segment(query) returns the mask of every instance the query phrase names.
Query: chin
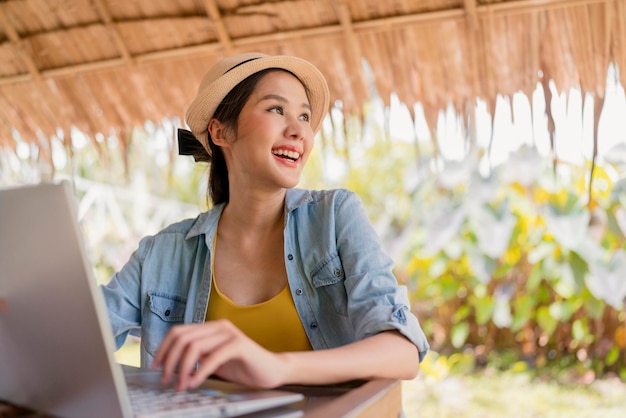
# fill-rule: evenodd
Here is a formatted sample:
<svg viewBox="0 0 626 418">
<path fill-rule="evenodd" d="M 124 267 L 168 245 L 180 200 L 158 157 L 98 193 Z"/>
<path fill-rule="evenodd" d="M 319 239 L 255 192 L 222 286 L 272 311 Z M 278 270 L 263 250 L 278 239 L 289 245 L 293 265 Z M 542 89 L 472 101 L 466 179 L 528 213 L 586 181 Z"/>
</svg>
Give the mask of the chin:
<svg viewBox="0 0 626 418">
<path fill-rule="evenodd" d="M 279 186 L 287 189 L 296 187 L 300 182 L 301 181 L 301 177 L 300 173 L 288 173 L 287 175 L 283 175 L 277 178 L 276 179 Z"/>
<path fill-rule="evenodd" d="M 289 189 L 296 187 L 299 183 L 300 182 L 300 178 L 299 178 L 295 180 L 289 180 L 280 182 L 280 185 L 282 188 Z"/>
<path fill-rule="evenodd" d="M 291 189 L 297 187 L 297 185 L 300 183 L 298 182 L 291 183 L 291 182 L 287 184 L 284 184 L 282 187 L 286 189 Z"/>
</svg>

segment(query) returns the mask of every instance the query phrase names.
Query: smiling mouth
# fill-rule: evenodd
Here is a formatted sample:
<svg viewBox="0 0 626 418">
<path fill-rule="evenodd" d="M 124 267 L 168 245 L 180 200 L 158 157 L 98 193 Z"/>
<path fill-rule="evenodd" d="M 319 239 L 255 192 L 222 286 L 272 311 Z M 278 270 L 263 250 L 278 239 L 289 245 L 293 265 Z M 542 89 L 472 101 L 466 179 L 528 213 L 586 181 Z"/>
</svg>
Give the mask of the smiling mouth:
<svg viewBox="0 0 626 418">
<path fill-rule="evenodd" d="M 272 154 L 281 158 L 292 161 L 296 161 L 300 158 L 301 154 L 297 152 L 293 151 L 283 150 L 272 150 Z"/>
</svg>

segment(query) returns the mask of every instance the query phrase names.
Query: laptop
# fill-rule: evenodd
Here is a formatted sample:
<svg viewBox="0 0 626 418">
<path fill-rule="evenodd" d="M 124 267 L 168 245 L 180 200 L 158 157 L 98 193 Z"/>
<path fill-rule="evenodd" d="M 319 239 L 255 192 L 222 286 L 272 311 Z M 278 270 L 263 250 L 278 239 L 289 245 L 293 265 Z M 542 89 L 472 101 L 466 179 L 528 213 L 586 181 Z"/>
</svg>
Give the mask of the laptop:
<svg viewBox="0 0 626 418">
<path fill-rule="evenodd" d="M 103 297 L 98 287 L 82 243 L 82 237 L 76 216 L 76 201 L 70 185 L 64 182 L 60 184 L 42 184 L 0 189 L 0 400 L 57 417 L 164 417 L 175 416 L 230 417 L 266 410 L 265 416 L 275 416 L 267 409 L 299 402 L 305 398 L 302 394 L 283 390 L 257 390 L 210 378 L 197 390 L 178 392 L 158 384 L 158 372 L 123 367 L 115 362 L 113 336 Z M 166 409 L 155 409 L 156 401 L 148 401 L 145 407 L 131 403 L 144 396 L 172 397 L 165 401 Z M 299 416 L 303 413 L 297 408 L 282 407 L 285 416 Z"/>
</svg>

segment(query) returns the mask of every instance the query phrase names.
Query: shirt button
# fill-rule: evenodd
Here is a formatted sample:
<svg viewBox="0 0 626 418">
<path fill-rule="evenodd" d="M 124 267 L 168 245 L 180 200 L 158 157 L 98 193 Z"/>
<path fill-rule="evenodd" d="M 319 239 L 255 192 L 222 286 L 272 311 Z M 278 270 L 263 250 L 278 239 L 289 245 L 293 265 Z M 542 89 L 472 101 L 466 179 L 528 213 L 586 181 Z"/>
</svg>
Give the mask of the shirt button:
<svg viewBox="0 0 626 418">
<path fill-rule="evenodd" d="M 170 309 L 167 309 L 164 313 L 164 314 L 167 318 L 170 314 Z"/>
<path fill-rule="evenodd" d="M 303 292 L 301 288 L 297 288 L 299 289 L 296 289 L 295 293 L 297 294 L 295 295 L 301 295 Z"/>
<path fill-rule="evenodd" d="M 288 254 L 287 258 L 289 259 L 287 260 L 291 260 L 289 261 L 293 260 L 293 255 L 292 254 Z"/>
<path fill-rule="evenodd" d="M 340 277 L 341 275 L 341 270 L 339 268 L 335 268 L 333 271 L 334 276 L 336 277 Z"/>
<path fill-rule="evenodd" d="M 313 322 L 310 324 L 310 328 L 312 329 L 316 329 L 318 326 L 317 322 Z"/>
</svg>

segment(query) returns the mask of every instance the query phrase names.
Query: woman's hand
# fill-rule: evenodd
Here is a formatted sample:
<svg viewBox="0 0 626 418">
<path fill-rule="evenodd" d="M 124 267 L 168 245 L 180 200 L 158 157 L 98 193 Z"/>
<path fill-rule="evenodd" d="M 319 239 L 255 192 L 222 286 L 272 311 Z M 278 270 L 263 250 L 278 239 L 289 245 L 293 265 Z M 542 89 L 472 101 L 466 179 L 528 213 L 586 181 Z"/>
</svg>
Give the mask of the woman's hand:
<svg viewBox="0 0 626 418">
<path fill-rule="evenodd" d="M 174 373 L 178 374 L 176 389 L 181 390 L 196 387 L 212 374 L 233 382 L 261 388 L 271 388 L 286 384 L 331 384 L 350 380 L 379 378 L 412 379 L 418 373 L 419 355 L 416 346 L 397 331 L 387 331 L 341 347 L 315 351 L 273 353 L 260 346 L 227 320 L 218 320 L 199 324 L 174 326 L 165 337 L 154 358 L 153 368 L 162 367 L 162 383 L 170 382 Z"/>
<path fill-rule="evenodd" d="M 266 350 L 248 337 L 228 320 L 217 320 L 199 324 L 192 324 L 173 327 L 165 337 L 155 356 L 152 368 L 162 367 L 162 383 L 170 382 L 175 372 L 179 375 L 175 389 L 180 390 L 196 387 L 212 374 L 233 382 L 263 388 L 271 388 L 283 384 L 283 379 L 288 373 L 288 364 L 281 355 Z M 199 368 L 195 369 L 198 362 Z"/>
</svg>

